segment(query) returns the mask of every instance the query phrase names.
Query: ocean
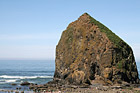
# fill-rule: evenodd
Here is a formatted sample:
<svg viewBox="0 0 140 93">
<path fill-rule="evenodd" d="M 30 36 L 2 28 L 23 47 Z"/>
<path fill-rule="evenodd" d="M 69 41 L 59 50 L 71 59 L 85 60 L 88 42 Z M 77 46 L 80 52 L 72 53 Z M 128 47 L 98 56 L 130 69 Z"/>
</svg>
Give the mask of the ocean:
<svg viewBox="0 0 140 93">
<path fill-rule="evenodd" d="M 0 60 L 0 89 L 5 89 L 16 90 L 16 88 L 21 88 L 21 90 L 29 90 L 29 87 L 27 86 L 20 86 L 21 83 L 27 81 L 31 83 L 38 84 L 44 84 L 53 79 L 53 77 L 55 69 L 55 61 L 47 60 Z M 137 62 L 138 73 L 139 72 L 140 74 L 140 62 Z M 17 84 L 13 86 L 12 84 Z"/>
<path fill-rule="evenodd" d="M 31 83 L 38 84 L 44 84 L 53 79 L 53 77 L 55 69 L 55 61 L 47 60 L 0 60 L 0 89 L 5 89 L 16 90 L 16 88 L 21 88 L 21 90 L 29 90 L 29 87 L 27 86 L 20 86 L 21 83 L 26 81 Z M 16 84 L 17 85 L 12 85 L 12 84 Z"/>
</svg>

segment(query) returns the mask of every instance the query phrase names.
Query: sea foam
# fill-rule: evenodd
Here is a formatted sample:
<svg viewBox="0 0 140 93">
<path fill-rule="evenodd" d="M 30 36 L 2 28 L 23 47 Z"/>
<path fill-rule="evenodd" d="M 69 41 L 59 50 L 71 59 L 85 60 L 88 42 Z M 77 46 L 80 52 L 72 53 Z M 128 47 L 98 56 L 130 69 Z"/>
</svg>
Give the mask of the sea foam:
<svg viewBox="0 0 140 93">
<path fill-rule="evenodd" d="M 2 80 L 1 79 L 0 84 L 10 83 L 13 83 L 17 81 L 17 79 L 14 79 L 10 80 Z"/>
<path fill-rule="evenodd" d="M 5 80 L 5 82 L 9 83 L 18 81 L 16 80 Z"/>
</svg>

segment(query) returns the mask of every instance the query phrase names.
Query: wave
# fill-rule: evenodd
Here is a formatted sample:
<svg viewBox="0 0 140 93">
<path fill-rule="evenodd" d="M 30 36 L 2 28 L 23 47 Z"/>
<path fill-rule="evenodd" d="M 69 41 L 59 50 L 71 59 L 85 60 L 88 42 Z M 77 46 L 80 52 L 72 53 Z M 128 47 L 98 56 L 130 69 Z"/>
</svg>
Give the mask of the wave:
<svg viewBox="0 0 140 93">
<path fill-rule="evenodd" d="M 17 81 L 17 79 L 13 79 L 15 80 L 2 80 L 1 79 L 0 84 L 10 83 L 13 83 Z"/>
<path fill-rule="evenodd" d="M 9 83 L 18 81 L 16 80 L 5 80 L 5 82 Z"/>
<path fill-rule="evenodd" d="M 1 76 L 0 77 L 1 78 L 14 79 L 29 79 L 42 78 L 53 78 L 53 76 L 13 76 L 3 75 Z"/>
</svg>

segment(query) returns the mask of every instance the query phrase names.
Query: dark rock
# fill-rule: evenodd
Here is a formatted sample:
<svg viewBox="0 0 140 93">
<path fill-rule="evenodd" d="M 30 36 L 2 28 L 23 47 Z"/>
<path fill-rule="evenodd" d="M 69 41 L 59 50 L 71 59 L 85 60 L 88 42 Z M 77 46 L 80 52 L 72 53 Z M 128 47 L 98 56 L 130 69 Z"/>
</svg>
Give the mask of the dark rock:
<svg viewBox="0 0 140 93">
<path fill-rule="evenodd" d="M 24 82 L 19 85 L 23 86 L 27 86 L 31 84 L 32 83 L 26 82 Z"/>
<path fill-rule="evenodd" d="M 19 93 L 19 91 L 15 91 L 15 93 Z"/>
<path fill-rule="evenodd" d="M 11 85 L 16 86 L 17 84 L 16 83 L 12 83 Z"/>
<path fill-rule="evenodd" d="M 51 82 L 59 85 L 64 84 L 82 85 L 82 84 L 86 85 L 90 85 L 96 83 L 100 83 L 105 85 L 122 84 L 122 82 L 125 82 L 133 84 L 138 84 L 139 82 L 138 73 L 134 56 L 131 47 L 119 37 L 109 29 L 86 13 L 85 13 L 77 20 L 69 24 L 67 28 L 62 34 L 61 38 L 56 48 L 56 53 L 55 68 L 56 66 L 54 77 L 54 81 Z"/>
<path fill-rule="evenodd" d="M 9 91 L 13 93 L 13 90 Z"/>
<path fill-rule="evenodd" d="M 112 89 L 122 89 L 122 86 L 111 86 Z"/>
<path fill-rule="evenodd" d="M 101 87 L 97 87 L 97 89 L 103 91 L 107 91 L 108 89 L 107 88 L 102 86 L 103 87 L 99 86 Z"/>
<path fill-rule="evenodd" d="M 19 87 L 19 91 L 21 88 L 22 87 Z"/>
</svg>

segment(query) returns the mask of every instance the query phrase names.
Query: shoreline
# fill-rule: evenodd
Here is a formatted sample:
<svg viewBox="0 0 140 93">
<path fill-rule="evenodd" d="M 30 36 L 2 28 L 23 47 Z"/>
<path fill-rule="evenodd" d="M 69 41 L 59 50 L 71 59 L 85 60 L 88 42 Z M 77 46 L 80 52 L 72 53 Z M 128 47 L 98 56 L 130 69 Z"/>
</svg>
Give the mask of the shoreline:
<svg viewBox="0 0 140 93">
<path fill-rule="evenodd" d="M 0 93 L 64 93 L 60 91 L 52 91 L 54 92 L 50 91 L 52 92 L 48 91 L 43 91 L 42 92 L 38 91 L 40 92 L 30 91 L 24 90 L 26 91 L 18 90 L 6 89 L 0 89 Z"/>
<path fill-rule="evenodd" d="M 7 89 L 0 89 L 0 93 L 4 93 L 2 92 L 6 93 L 4 92 L 9 93 L 34 93 L 34 91 L 30 91 L 26 90 L 25 91 L 23 90 L 19 90 Z"/>
<path fill-rule="evenodd" d="M 90 85 L 77 85 L 67 84 L 63 82 L 59 82 L 51 81 L 46 84 L 40 85 L 35 85 L 29 86 L 31 90 L 35 91 L 39 91 L 39 93 L 43 93 L 41 92 L 48 93 L 58 93 L 58 91 L 60 91 L 59 93 L 140 93 L 140 84 L 129 84 L 131 83 L 123 84 L 125 83 L 121 84 L 107 85 L 102 85 L 104 84 L 97 83 Z"/>
<path fill-rule="evenodd" d="M 139 85 L 137 86 L 133 85 L 124 87 L 118 85 L 112 86 L 94 85 L 96 86 L 82 87 L 75 86 L 73 85 L 69 86 L 63 85 L 65 86 L 59 86 L 55 85 L 57 86 L 40 85 L 36 85 L 32 87 L 34 87 L 34 89 L 27 91 L 29 90 L 20 90 L 4 89 L 0 89 L 0 93 L 140 93 L 140 89 Z"/>
</svg>

